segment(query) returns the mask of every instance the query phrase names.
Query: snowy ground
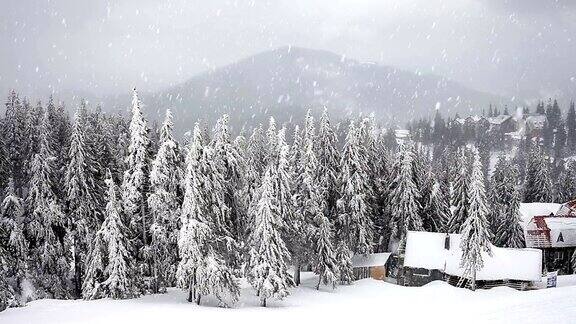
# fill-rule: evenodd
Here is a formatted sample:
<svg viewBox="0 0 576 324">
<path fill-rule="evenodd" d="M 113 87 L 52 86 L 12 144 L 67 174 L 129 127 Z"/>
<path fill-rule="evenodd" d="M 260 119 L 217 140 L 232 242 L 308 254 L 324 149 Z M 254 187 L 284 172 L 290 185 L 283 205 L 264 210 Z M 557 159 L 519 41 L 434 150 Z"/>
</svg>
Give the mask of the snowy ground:
<svg viewBox="0 0 576 324">
<path fill-rule="evenodd" d="M 324 323 L 355 323 L 358 319 L 389 323 L 400 318 L 406 323 L 420 322 L 433 323 L 483 323 L 487 322 L 504 323 L 576 323 L 576 276 L 563 276 L 559 278 L 559 288 L 522 292 L 507 288 L 499 288 L 474 292 L 453 287 L 439 281 L 420 288 L 403 287 L 369 279 L 361 280 L 350 286 L 340 287 L 334 291 L 326 289 L 319 291 L 313 289 L 316 278 L 305 273 L 303 286 L 294 290 L 292 295 L 283 301 L 272 301 L 268 308 L 257 307 L 258 302 L 247 287 L 243 292 L 243 299 L 233 310 L 207 306 L 196 306 L 185 301 L 185 292 L 172 288 L 167 294 L 147 296 L 133 300 L 62 301 L 54 300 L 42 300 L 33 302 L 24 308 L 10 309 L 0 314 L 0 324 L 23 323 L 159 323 L 163 324 L 176 323 L 305 323 L 320 317 Z"/>
</svg>

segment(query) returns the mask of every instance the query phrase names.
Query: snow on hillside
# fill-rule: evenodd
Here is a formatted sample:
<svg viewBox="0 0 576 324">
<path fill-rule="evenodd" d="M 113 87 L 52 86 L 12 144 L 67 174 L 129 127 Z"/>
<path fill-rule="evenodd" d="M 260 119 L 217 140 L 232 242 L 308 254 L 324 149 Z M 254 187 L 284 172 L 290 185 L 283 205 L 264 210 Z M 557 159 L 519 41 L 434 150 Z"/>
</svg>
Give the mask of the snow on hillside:
<svg viewBox="0 0 576 324">
<path fill-rule="evenodd" d="M 85 301 L 41 300 L 32 302 L 23 308 L 13 309 L 0 313 L 0 323 L 18 324 L 23 323 L 134 323 L 142 324 L 153 323 L 302 323 L 321 317 L 323 323 L 347 323 L 370 319 L 385 322 L 420 323 L 481 323 L 489 321 L 496 323 L 572 323 L 576 317 L 576 286 L 565 286 L 576 282 L 573 276 L 560 277 L 558 283 L 566 287 L 522 292 L 507 288 L 473 291 L 453 287 L 443 282 L 437 281 L 423 287 L 404 287 L 370 279 L 361 280 L 350 286 L 340 287 L 334 291 L 324 288 L 320 292 L 313 289 L 317 278 L 305 272 L 303 286 L 293 291 L 293 295 L 283 301 L 271 301 L 268 308 L 257 307 L 259 302 L 245 287 L 241 302 L 233 309 L 224 309 L 207 306 L 196 306 L 185 301 L 186 294 L 178 289 L 170 289 L 167 294 L 147 296 L 132 300 L 105 300 Z"/>
</svg>

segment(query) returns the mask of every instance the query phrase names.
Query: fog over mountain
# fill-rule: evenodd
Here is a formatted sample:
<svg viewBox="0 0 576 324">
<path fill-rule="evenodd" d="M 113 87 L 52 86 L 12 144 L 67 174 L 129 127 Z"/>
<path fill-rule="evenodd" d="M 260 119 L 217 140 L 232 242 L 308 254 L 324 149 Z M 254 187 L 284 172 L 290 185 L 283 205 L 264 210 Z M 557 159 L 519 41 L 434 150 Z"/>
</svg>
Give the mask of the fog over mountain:
<svg viewBox="0 0 576 324">
<path fill-rule="evenodd" d="M 371 62 L 424 75 L 433 74 L 455 81 L 468 88 L 505 97 L 518 103 L 535 98 L 557 97 L 564 102 L 576 96 L 576 5 L 575 1 L 499 0 L 431 0 L 427 1 L 363 0 L 323 0 L 233 1 L 229 0 L 199 1 L 172 0 L 168 1 L 77 1 L 5 0 L 0 11 L 0 93 L 5 94 L 12 87 L 31 97 L 44 96 L 52 92 L 73 93 L 77 96 L 102 96 L 125 93 L 134 85 L 146 92 L 169 91 L 190 78 L 256 54 L 288 45 L 329 51 L 365 62 Z"/>
<path fill-rule="evenodd" d="M 435 75 L 423 75 L 373 63 L 360 62 L 331 52 L 294 47 L 290 46 L 264 52 L 241 60 L 233 64 L 198 75 L 183 83 L 158 92 L 143 94 L 144 108 L 151 119 L 161 119 L 166 108 L 171 108 L 177 117 L 176 122 L 177 129 L 184 130 L 191 128 L 197 119 L 212 125 L 223 113 L 229 114 L 233 125 L 250 127 L 262 123 L 270 116 L 274 116 L 279 123 L 300 122 L 309 108 L 318 115 L 325 106 L 336 119 L 341 120 L 351 116 L 374 114 L 378 122 L 392 126 L 403 125 L 412 118 L 431 115 L 437 107 L 452 115 L 458 113 L 465 115 L 479 113 L 491 103 L 501 105 L 514 105 L 508 99 L 469 89 L 460 84 Z M 107 97 L 103 102 L 104 107 L 121 111 L 130 104 L 130 92 L 123 95 Z"/>
</svg>

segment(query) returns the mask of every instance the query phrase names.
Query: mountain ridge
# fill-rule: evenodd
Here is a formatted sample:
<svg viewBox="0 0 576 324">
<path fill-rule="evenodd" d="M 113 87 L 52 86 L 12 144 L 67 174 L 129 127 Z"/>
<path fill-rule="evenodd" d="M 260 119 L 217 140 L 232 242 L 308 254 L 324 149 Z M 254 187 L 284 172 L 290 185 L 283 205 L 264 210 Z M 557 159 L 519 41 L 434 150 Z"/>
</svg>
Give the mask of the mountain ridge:
<svg viewBox="0 0 576 324">
<path fill-rule="evenodd" d="M 211 124 L 224 113 L 230 114 L 231 124 L 238 129 L 264 123 L 269 116 L 274 116 L 279 123 L 296 122 L 302 119 L 306 110 L 311 108 L 316 114 L 325 106 L 336 119 L 343 119 L 361 114 L 366 115 L 373 114 L 378 121 L 389 126 L 402 125 L 412 119 L 431 115 L 438 106 L 446 115 L 480 113 L 489 103 L 501 105 L 512 104 L 504 98 L 465 87 L 459 83 L 440 76 L 416 73 L 385 65 L 355 60 L 329 51 L 290 46 L 285 46 L 262 52 L 227 65 L 198 74 L 179 84 L 154 93 L 141 94 L 149 119 L 161 119 L 166 108 L 171 108 L 176 117 L 176 127 L 180 130 L 189 130 L 197 120 Z M 130 99 L 126 96 L 115 100 L 115 107 L 127 107 Z"/>
</svg>

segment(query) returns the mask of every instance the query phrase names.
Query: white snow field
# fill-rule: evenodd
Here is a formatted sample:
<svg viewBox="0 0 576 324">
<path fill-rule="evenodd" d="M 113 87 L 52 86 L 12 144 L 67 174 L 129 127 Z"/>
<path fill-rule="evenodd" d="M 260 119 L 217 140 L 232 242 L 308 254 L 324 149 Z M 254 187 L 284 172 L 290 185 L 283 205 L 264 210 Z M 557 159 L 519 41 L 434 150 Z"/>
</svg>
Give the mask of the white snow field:
<svg viewBox="0 0 576 324">
<path fill-rule="evenodd" d="M 108 300 L 84 301 L 40 300 L 29 303 L 26 307 L 6 310 L 0 314 L 0 324 L 32 323 L 135 323 L 142 324 L 201 323 L 308 323 L 315 319 L 325 323 L 349 323 L 370 322 L 393 323 L 399 320 L 405 323 L 576 323 L 576 276 L 561 276 L 558 281 L 560 287 L 533 291 L 519 291 L 502 287 L 489 290 L 472 291 L 453 287 L 441 281 L 434 282 L 423 287 L 404 287 L 371 279 L 365 279 L 348 286 L 339 287 L 333 291 L 327 288 L 317 291 L 313 288 L 317 278 L 309 273 L 303 273 L 303 286 L 292 291 L 292 295 L 283 301 L 270 301 L 268 308 L 261 308 L 249 288 L 244 288 L 241 302 L 231 309 L 225 309 L 209 306 L 197 306 L 185 301 L 186 294 L 178 289 L 171 289 L 165 294 L 147 296 L 131 300 Z"/>
</svg>

